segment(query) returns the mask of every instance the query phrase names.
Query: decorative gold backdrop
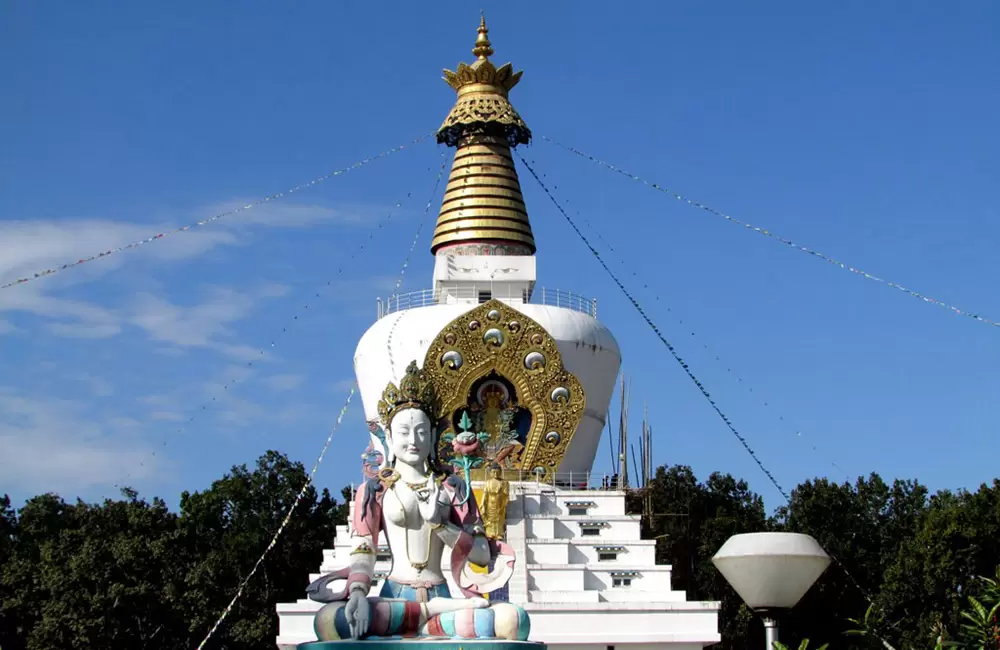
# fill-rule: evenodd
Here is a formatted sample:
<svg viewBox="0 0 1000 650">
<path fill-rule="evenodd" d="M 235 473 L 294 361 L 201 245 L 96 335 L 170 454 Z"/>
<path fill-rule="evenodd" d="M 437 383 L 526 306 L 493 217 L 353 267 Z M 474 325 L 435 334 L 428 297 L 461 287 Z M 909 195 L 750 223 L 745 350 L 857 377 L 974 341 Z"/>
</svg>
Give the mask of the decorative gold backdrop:
<svg viewBox="0 0 1000 650">
<path fill-rule="evenodd" d="M 532 423 L 516 468 L 544 480 L 551 477 L 556 471 L 584 414 L 586 399 L 581 383 L 565 369 L 555 341 L 541 325 L 502 302 L 492 299 L 457 318 L 442 329 L 431 344 L 424 360 L 423 370 L 435 385 L 440 400 L 445 430 L 441 434 L 453 431 L 456 412 L 467 407 L 472 386 L 478 380 L 494 372 L 505 378 L 516 388 L 519 406 L 529 409 Z M 446 442 L 442 442 L 441 453 L 447 452 Z"/>
</svg>

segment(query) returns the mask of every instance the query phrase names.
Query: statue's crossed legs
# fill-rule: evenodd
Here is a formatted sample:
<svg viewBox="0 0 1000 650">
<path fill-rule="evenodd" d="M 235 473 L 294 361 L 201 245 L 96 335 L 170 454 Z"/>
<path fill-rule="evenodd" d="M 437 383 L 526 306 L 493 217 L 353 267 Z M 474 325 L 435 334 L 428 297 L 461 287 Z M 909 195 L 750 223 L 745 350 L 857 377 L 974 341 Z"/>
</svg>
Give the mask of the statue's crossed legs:
<svg viewBox="0 0 1000 650">
<path fill-rule="evenodd" d="M 507 602 L 490 603 L 484 599 L 458 599 L 435 597 L 426 602 L 393 599 L 369 598 L 371 617 L 361 638 L 386 637 L 424 637 L 475 639 L 501 639 L 526 642 L 530 631 L 529 619 L 523 608 Z M 351 627 L 346 615 L 347 602 L 342 601 L 327 604 L 317 612 L 314 625 L 317 636 L 321 641 L 332 641 L 352 638 Z"/>
</svg>

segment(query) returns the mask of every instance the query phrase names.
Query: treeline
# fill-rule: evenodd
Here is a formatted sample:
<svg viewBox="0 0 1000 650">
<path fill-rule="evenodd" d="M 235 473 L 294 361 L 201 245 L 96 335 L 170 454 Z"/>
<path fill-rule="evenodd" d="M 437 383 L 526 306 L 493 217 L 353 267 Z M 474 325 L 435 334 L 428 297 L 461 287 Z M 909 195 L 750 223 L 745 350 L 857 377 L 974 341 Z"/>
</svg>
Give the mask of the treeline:
<svg viewBox="0 0 1000 650">
<path fill-rule="evenodd" d="M 915 481 L 884 482 L 877 474 L 848 485 L 817 478 L 795 488 L 791 504 L 768 517 L 761 498 L 743 481 L 717 472 L 701 483 L 686 466 L 659 467 L 649 489 L 650 517 L 644 520 L 644 536 L 657 538 L 658 561 L 673 564 L 674 588 L 686 590 L 690 599 L 723 601 L 720 618 L 725 650 L 763 647 L 762 626 L 711 565 L 710 558 L 731 534 L 782 529 L 812 534 L 837 560 L 782 626 L 783 641 L 794 648 L 802 638 L 835 648 L 885 648 L 883 640 L 899 650 L 934 648 L 938 637 L 947 640 L 958 634 L 969 599 L 985 588 L 977 576 L 993 576 L 1000 561 L 1000 480 L 975 492 L 942 492 L 932 495 Z M 55 495 L 38 495 L 16 510 L 7 497 L 0 498 L 0 646 L 3 650 L 190 649 L 196 647 L 234 595 L 285 516 L 307 476 L 304 466 L 270 451 L 252 468 L 236 467 L 203 492 L 182 493 L 179 512 L 171 512 L 161 499 L 143 500 L 133 490 L 100 504 L 67 503 Z M 209 647 L 230 650 L 273 650 L 277 627 L 275 604 L 303 598 L 305 583 L 322 561 L 322 548 L 331 546 L 336 524 L 346 522 L 346 489 L 339 500 L 310 488 L 278 544 L 265 561 Z M 636 494 L 630 508 L 640 513 L 643 500 Z M 849 637 L 845 632 L 864 627 L 869 634 Z"/>
<path fill-rule="evenodd" d="M 747 532 L 782 531 L 811 534 L 836 560 L 781 626 L 782 642 L 793 648 L 805 638 L 813 648 L 828 642 L 831 648 L 895 648 L 899 650 L 928 650 L 942 643 L 965 641 L 986 629 L 991 637 L 964 647 L 1000 648 L 994 606 L 1000 593 L 981 577 L 995 577 L 1000 563 L 1000 480 L 974 491 L 942 491 L 932 495 L 916 481 L 896 480 L 889 484 L 876 474 L 849 484 L 817 479 L 800 484 L 791 494 L 791 503 L 767 517 L 761 497 L 750 490 L 747 482 L 716 472 L 700 483 L 687 466 L 660 467 L 650 485 L 651 515 L 644 523 L 644 537 L 657 537 L 657 561 L 672 564 L 675 588 L 687 590 L 689 599 L 721 600 L 720 623 L 726 650 L 763 648 L 763 627 L 711 564 L 711 557 L 731 535 Z M 638 495 L 629 506 L 634 513 L 643 511 Z M 977 626 L 964 614 L 992 619 Z M 981 600 L 987 611 L 978 611 L 969 597 Z"/>
<path fill-rule="evenodd" d="M 275 533 L 307 477 L 305 467 L 272 450 L 260 458 L 254 468 L 236 467 L 205 491 L 181 494 L 179 512 L 171 512 L 161 499 L 143 500 L 132 490 L 123 490 L 123 498 L 98 504 L 68 503 L 51 493 L 32 498 L 15 512 L 8 498 L 0 496 L 0 647 L 4 650 L 116 650 L 121 649 L 192 650 L 203 639 Z M 276 545 L 208 647 L 230 650 L 273 650 L 277 627 L 275 604 L 303 598 L 309 573 L 316 571 L 322 560 L 322 549 L 331 545 L 337 523 L 346 521 L 346 506 L 324 490 L 320 495 L 311 487 Z"/>
</svg>

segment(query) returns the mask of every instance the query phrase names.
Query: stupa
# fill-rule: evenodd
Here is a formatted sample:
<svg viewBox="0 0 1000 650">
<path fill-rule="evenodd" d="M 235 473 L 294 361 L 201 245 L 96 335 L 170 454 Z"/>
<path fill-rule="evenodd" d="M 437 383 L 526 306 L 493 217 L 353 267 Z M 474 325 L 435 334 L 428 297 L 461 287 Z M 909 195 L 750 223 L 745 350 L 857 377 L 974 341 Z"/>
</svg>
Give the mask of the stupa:
<svg viewBox="0 0 1000 650">
<path fill-rule="evenodd" d="M 355 370 L 369 430 L 362 461 L 363 482 L 353 502 L 348 524 L 338 527 L 334 545 L 304 591 L 309 597 L 279 607 L 278 647 L 284 650 L 413 643 L 468 650 L 547 646 L 558 650 L 629 648 L 698 648 L 718 642 L 718 602 L 692 602 L 671 587 L 671 566 L 655 564 L 655 540 L 641 540 L 639 516 L 626 513 L 624 490 L 591 472 L 620 366 L 620 349 L 610 331 L 597 320 L 596 300 L 536 287 L 536 246 L 511 150 L 530 141 L 531 132 L 508 99 L 522 75 L 509 64 L 496 67 L 485 19 L 481 20 L 473 52 L 477 59 L 444 74 L 458 99 L 438 132 L 438 142 L 457 149 L 430 248 L 435 258 L 433 288 L 380 301 L 377 318 L 356 347 Z"/>
</svg>

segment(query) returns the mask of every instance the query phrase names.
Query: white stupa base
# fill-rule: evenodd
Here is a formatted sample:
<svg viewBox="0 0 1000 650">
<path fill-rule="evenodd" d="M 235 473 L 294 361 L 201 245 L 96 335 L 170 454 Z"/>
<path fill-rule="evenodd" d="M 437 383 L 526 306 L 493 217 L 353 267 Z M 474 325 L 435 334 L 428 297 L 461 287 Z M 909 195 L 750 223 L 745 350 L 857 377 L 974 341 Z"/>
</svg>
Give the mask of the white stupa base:
<svg viewBox="0 0 1000 650">
<path fill-rule="evenodd" d="M 544 643 L 558 650 L 603 650 L 609 645 L 619 646 L 626 645 L 633 650 L 662 649 L 669 642 L 671 650 L 699 649 L 722 640 L 717 630 L 718 603 L 703 602 L 627 603 L 529 603 L 523 605 L 531 620 L 531 640 Z M 294 650 L 298 644 L 317 640 L 313 630 L 313 617 L 321 605 L 306 599 L 293 604 L 278 605 L 281 627 L 276 646 L 282 650 Z"/>
</svg>

